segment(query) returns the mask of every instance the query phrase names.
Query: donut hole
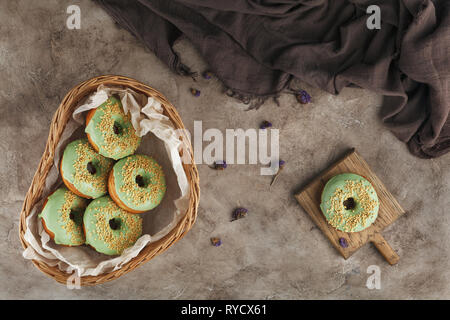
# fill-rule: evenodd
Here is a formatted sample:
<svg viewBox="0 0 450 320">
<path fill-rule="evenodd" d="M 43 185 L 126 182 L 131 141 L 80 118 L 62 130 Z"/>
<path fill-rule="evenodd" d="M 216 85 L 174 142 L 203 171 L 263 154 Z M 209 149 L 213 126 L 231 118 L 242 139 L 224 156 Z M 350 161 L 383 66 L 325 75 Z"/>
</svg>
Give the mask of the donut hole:
<svg viewBox="0 0 450 320">
<path fill-rule="evenodd" d="M 75 223 L 76 225 L 80 225 L 82 222 L 82 216 L 81 211 L 78 210 L 80 209 L 71 209 L 69 215 L 69 219 Z"/>
<path fill-rule="evenodd" d="M 116 230 L 120 229 L 121 222 L 120 219 L 114 218 L 109 220 L 109 225 L 112 230 Z"/>
<path fill-rule="evenodd" d="M 148 183 L 144 177 L 140 175 L 137 175 L 135 179 L 136 184 L 140 187 L 143 188 L 147 187 Z"/>
<path fill-rule="evenodd" d="M 92 175 L 95 175 L 97 171 L 95 165 L 94 166 L 93 162 L 88 162 L 86 168 L 88 172 Z"/>
<path fill-rule="evenodd" d="M 352 210 L 356 207 L 356 203 L 354 199 L 354 198 L 351 197 L 344 200 L 343 205 L 346 210 Z"/>
<path fill-rule="evenodd" d="M 120 123 L 116 121 L 115 121 L 113 125 L 113 128 L 114 134 L 118 135 L 122 134 L 123 130 L 123 129 Z"/>
</svg>

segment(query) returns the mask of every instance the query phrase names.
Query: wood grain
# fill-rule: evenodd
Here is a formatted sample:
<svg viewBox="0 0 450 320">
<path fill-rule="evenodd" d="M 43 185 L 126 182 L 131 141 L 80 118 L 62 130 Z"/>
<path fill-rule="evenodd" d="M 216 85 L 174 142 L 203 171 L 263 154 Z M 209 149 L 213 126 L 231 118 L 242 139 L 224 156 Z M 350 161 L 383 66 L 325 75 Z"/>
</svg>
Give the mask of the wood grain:
<svg viewBox="0 0 450 320">
<path fill-rule="evenodd" d="M 340 160 L 331 166 L 315 179 L 296 195 L 297 200 L 333 245 L 340 253 L 346 259 L 361 247 L 369 241 L 373 243 L 390 264 L 395 264 L 399 261 L 399 257 L 382 236 L 381 231 L 386 227 L 394 222 L 405 212 L 398 202 L 381 181 L 370 168 L 366 161 L 353 149 Z M 348 233 L 340 231 L 329 225 L 320 209 L 320 204 L 322 191 L 327 181 L 334 176 L 341 173 L 354 173 L 362 176 L 371 182 L 377 193 L 380 203 L 378 216 L 375 222 L 368 228 L 360 232 Z M 348 243 L 348 248 L 343 248 L 339 243 L 339 238 L 345 238 Z"/>
</svg>

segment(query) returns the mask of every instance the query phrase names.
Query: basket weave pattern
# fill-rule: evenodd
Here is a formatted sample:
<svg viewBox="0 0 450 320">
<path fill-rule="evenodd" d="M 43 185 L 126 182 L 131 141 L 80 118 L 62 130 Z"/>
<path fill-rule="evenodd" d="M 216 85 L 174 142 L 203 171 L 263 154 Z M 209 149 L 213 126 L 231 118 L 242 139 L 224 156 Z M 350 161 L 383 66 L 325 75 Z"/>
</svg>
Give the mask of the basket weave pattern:
<svg viewBox="0 0 450 320">
<path fill-rule="evenodd" d="M 99 85 L 118 86 L 128 87 L 139 93 L 154 97 L 160 101 L 166 115 L 177 129 L 185 128 L 179 115 L 170 102 L 158 91 L 133 79 L 121 76 L 108 75 L 93 78 L 82 83 L 71 89 L 64 98 L 53 117 L 45 150 L 24 201 L 21 213 L 19 230 L 21 242 L 25 250 L 29 245 L 24 238 L 26 230 L 26 219 L 34 207 L 41 199 L 47 176 L 54 162 L 55 151 L 62 134 L 75 109 L 80 101 L 85 97 L 96 90 Z M 182 139 L 188 147 L 191 164 L 182 164 L 190 185 L 189 196 L 189 207 L 186 213 L 172 230 L 165 236 L 159 240 L 149 244 L 135 257 L 125 264 L 118 270 L 96 276 L 85 276 L 80 278 L 81 286 L 91 286 L 116 279 L 122 275 L 131 271 L 164 251 L 181 238 L 190 230 L 196 219 L 200 193 L 198 172 L 193 159 L 192 147 L 187 137 L 182 135 Z M 66 284 L 71 274 L 59 270 L 57 266 L 53 267 L 41 261 L 32 260 L 33 264 L 41 271 L 61 283 Z"/>
</svg>

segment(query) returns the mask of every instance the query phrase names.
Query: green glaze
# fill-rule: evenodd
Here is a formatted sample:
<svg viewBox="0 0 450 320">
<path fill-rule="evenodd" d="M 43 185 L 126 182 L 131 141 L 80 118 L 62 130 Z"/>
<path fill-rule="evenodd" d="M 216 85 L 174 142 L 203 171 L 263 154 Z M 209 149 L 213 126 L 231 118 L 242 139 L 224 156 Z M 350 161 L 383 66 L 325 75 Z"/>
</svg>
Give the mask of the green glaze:
<svg viewBox="0 0 450 320">
<path fill-rule="evenodd" d="M 113 165 L 114 161 L 99 154 L 92 148 L 87 139 L 80 139 L 69 143 L 64 151 L 62 161 L 62 174 L 64 179 L 69 182 L 81 193 L 86 196 L 94 199 L 102 196 L 107 193 L 107 181 L 109 173 Z M 96 170 L 95 174 L 90 173 L 87 168 L 90 161 Z"/>
<path fill-rule="evenodd" d="M 322 193 L 320 207 L 328 222 L 337 229 L 346 232 L 358 232 L 363 230 L 370 226 L 377 218 L 379 207 L 379 201 L 375 190 L 369 181 L 358 175 L 351 173 L 344 173 L 335 176 L 328 181 L 325 186 Z M 352 197 L 354 201 L 353 209 L 349 209 L 344 206 L 344 201 Z"/>
<path fill-rule="evenodd" d="M 125 114 L 120 100 L 114 97 L 111 97 L 96 109 L 93 116 L 85 128 L 85 132 L 89 134 L 91 140 L 98 148 L 100 154 L 106 157 L 118 160 L 134 153 L 140 144 L 141 138 L 137 136 L 136 132 L 131 122 L 131 118 L 129 114 Z M 117 134 L 114 130 L 115 124 L 118 129 Z"/>
<path fill-rule="evenodd" d="M 84 244 L 85 240 L 84 234 L 82 226 L 83 220 L 83 215 L 88 202 L 87 200 L 76 195 L 65 187 L 61 187 L 49 196 L 47 202 L 39 216 L 42 220 L 43 219 L 48 230 L 54 234 L 54 242 L 57 244 L 72 246 L 76 246 Z"/>
<path fill-rule="evenodd" d="M 137 211 L 147 211 L 152 209 L 159 205 L 165 195 L 166 187 L 165 177 L 162 168 L 152 157 L 144 155 L 133 155 L 120 160 L 113 166 L 115 190 L 118 197 L 127 207 Z M 144 182 L 144 186 L 140 186 L 136 181 L 138 174 L 142 177 Z"/>
<path fill-rule="evenodd" d="M 127 248 L 132 246 L 142 234 L 142 219 L 141 215 L 129 213 L 117 206 L 109 196 L 106 196 L 93 200 L 86 209 L 83 219 L 86 234 L 86 244 L 90 245 L 98 252 L 108 255 L 119 255 Z M 115 230 L 111 227 L 110 220 L 114 220 L 117 228 Z"/>
</svg>

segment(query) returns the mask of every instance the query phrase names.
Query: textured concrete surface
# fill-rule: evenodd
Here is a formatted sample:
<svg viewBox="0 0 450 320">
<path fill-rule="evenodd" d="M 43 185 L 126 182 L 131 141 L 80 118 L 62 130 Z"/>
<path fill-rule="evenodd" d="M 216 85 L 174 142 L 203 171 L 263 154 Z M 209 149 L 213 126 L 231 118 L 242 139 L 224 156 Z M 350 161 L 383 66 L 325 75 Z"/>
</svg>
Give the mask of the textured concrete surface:
<svg viewBox="0 0 450 320">
<path fill-rule="evenodd" d="M 338 97 L 306 86 L 313 98 L 313 103 L 305 106 L 296 103 L 294 96 L 285 93 L 280 99 L 280 108 L 270 100 L 259 110 L 245 111 L 246 106 L 223 94 L 223 88 L 218 81 L 200 79 L 196 84 L 189 78 L 175 75 L 126 31 L 118 28 L 102 10 L 89 1 L 0 1 L 0 208 L 0 298 L 55 299 L 95 299 L 99 298 L 174 299 L 242 298 L 271 299 L 335 299 L 354 298 L 371 299 L 450 298 L 450 221 L 449 217 L 450 155 L 432 160 L 422 160 L 411 155 L 403 144 L 384 128 L 378 117 L 381 97 L 365 90 L 346 89 Z M 31 263 L 22 258 L 22 249 L 18 236 L 18 223 L 22 202 L 44 149 L 52 116 L 62 98 L 71 87 L 88 78 L 104 74 L 120 74 L 136 78 L 162 91 L 178 109 L 187 127 L 192 130 L 194 120 L 203 120 L 203 128 L 255 128 L 264 120 L 270 120 L 280 131 L 281 157 L 287 161 L 287 166 L 275 185 L 269 189 L 270 177 L 259 175 L 259 165 L 232 165 L 221 173 L 199 164 L 202 191 L 198 219 L 192 230 L 169 250 L 138 269 L 110 283 L 80 290 L 69 290 L 39 272 Z M 389 266 L 372 245 L 367 245 L 346 261 L 338 255 L 293 197 L 295 191 L 352 145 L 356 148 L 409 213 L 384 232 L 385 237 L 401 258 L 399 265 Z M 198 72 L 208 68 L 187 40 L 175 45 L 183 61 Z M 67 30 L 66 25 L 66 7 L 71 4 L 80 4 L 82 17 L 81 30 Z M 370 290 L 366 287 L 367 269 L 371 265 L 378 265 L 381 271 L 381 290 Z M 230 223 L 230 213 L 237 204 L 250 210 L 247 218 Z M 217 248 L 210 245 L 210 236 L 221 236 L 224 245 Z M 194 85 L 202 90 L 202 96 L 196 99 L 188 91 Z"/>
</svg>

